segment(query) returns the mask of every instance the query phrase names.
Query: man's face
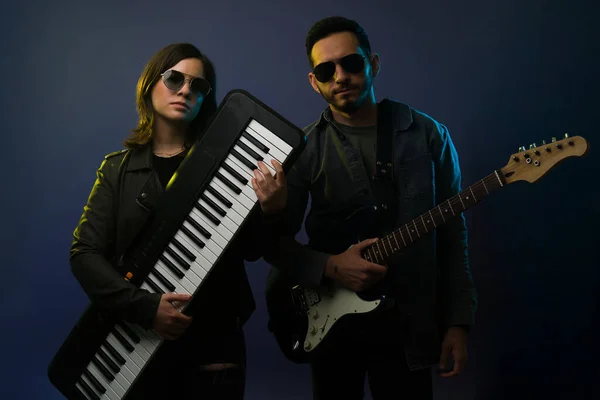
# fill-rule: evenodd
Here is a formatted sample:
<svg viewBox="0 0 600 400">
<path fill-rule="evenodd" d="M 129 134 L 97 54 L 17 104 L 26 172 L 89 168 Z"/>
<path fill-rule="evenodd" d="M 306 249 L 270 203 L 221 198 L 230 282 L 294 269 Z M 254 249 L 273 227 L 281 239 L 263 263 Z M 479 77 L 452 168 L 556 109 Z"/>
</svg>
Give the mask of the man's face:
<svg viewBox="0 0 600 400">
<path fill-rule="evenodd" d="M 360 108 L 370 93 L 373 79 L 373 67 L 370 59 L 360 47 L 358 40 L 352 32 L 339 32 L 322 39 L 314 44 L 311 55 L 315 69 L 309 73 L 309 80 L 314 90 L 321 94 L 326 101 L 330 104 L 335 111 L 347 113 L 352 113 Z M 315 73 L 315 71 L 321 72 L 325 71 L 330 73 Z M 322 83 L 319 79 L 326 80 Z"/>
</svg>

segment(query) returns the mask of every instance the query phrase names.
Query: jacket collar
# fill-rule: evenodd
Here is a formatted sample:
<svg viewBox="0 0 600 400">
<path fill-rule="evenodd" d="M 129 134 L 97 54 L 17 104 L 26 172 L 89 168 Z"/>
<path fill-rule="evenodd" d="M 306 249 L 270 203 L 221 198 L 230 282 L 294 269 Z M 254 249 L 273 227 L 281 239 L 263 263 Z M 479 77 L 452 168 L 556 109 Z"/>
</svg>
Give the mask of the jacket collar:
<svg viewBox="0 0 600 400">
<path fill-rule="evenodd" d="M 394 118 L 393 123 L 393 128 L 394 132 L 399 132 L 407 130 L 413 124 L 413 116 L 410 107 L 406 104 L 395 101 L 385 97 L 381 102 L 389 102 Z M 331 123 L 333 116 L 330 108 L 328 106 L 321 114 L 315 124 L 315 127 L 320 129 L 325 125 Z"/>
<path fill-rule="evenodd" d="M 142 147 L 132 150 L 129 162 L 127 166 L 127 172 L 139 170 L 144 169 L 152 169 L 152 149 L 149 144 Z"/>
</svg>

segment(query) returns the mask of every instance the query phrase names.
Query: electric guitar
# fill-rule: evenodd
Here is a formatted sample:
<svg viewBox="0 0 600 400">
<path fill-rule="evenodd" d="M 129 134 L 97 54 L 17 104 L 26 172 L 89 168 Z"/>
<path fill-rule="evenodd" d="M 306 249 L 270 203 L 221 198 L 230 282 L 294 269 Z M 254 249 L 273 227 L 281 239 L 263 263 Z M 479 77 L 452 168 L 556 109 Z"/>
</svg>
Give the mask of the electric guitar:
<svg viewBox="0 0 600 400">
<path fill-rule="evenodd" d="M 335 336 L 336 327 L 350 320 L 356 323 L 356 318 L 382 307 L 386 299 L 385 294 L 372 295 L 361 292 L 357 293 L 333 283 L 327 286 L 320 286 L 315 288 L 299 285 L 279 272 L 280 276 L 266 294 L 267 307 L 270 319 L 269 328 L 273 333 L 281 350 L 287 358 L 296 363 L 307 363 L 318 349 L 324 347 L 323 343 Z M 533 183 L 545 176 L 553 167 L 566 158 L 584 156 L 588 149 L 588 142 L 581 136 L 570 137 L 566 134 L 563 140 L 552 139 L 551 143 L 542 142 L 541 146 L 531 145 L 527 151 L 524 146 L 519 148 L 519 152 L 511 155 L 508 163 L 449 199 L 385 236 L 365 249 L 362 254 L 366 260 L 379 264 L 384 264 L 402 250 L 477 203 L 494 191 L 518 181 Z"/>
</svg>

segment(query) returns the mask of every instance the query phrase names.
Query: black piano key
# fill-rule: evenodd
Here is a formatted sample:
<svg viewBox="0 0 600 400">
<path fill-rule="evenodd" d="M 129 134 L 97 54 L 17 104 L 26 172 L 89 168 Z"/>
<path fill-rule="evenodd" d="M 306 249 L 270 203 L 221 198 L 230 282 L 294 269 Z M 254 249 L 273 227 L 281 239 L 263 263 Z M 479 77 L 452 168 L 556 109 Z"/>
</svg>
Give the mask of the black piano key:
<svg viewBox="0 0 600 400">
<path fill-rule="evenodd" d="M 106 393 L 106 388 L 97 380 L 95 376 L 86 369 L 83 372 L 83 374 L 91 383 L 97 391 L 103 394 Z"/>
<path fill-rule="evenodd" d="M 159 293 L 164 294 L 165 292 L 155 283 L 151 280 L 152 279 L 147 278 L 143 281 L 145 282 L 149 285 L 150 285 L 153 290 L 155 290 L 156 293 Z"/>
<path fill-rule="evenodd" d="M 125 365 L 126 361 L 113 346 L 112 346 L 110 342 L 106 341 L 102 344 L 107 348 L 108 351 L 115 359 L 121 366 Z"/>
<path fill-rule="evenodd" d="M 114 328 L 111 332 L 129 353 L 134 351 L 134 347 L 120 332 L 115 329 Z"/>
<path fill-rule="evenodd" d="M 141 339 L 140 338 L 127 324 L 119 322 L 117 324 L 127 335 L 135 344 L 140 343 Z"/>
<path fill-rule="evenodd" d="M 196 260 L 196 256 L 192 253 L 180 242 L 175 238 L 173 238 L 171 242 L 174 246 L 186 256 L 189 260 L 194 261 Z"/>
<path fill-rule="evenodd" d="M 190 264 L 171 248 L 167 247 L 166 251 L 180 266 L 186 270 L 190 270 Z M 178 278 L 183 278 L 184 274 L 180 269 L 171 262 L 165 255 L 161 256 L 161 261 L 166 264 L 173 273 L 177 275 Z"/>
<path fill-rule="evenodd" d="M 259 154 L 254 151 L 254 150 L 244 143 L 240 141 L 241 142 L 237 142 L 237 145 L 245 151 L 252 157 L 256 160 L 259 161 L 263 161 L 263 157 Z"/>
<path fill-rule="evenodd" d="M 214 201 L 204 194 L 200 196 L 202 200 L 203 200 L 218 214 L 223 217 L 226 215 L 226 211 L 217 205 Z"/>
<path fill-rule="evenodd" d="M 220 180 L 233 191 L 238 195 L 242 193 L 242 190 L 239 188 L 225 177 L 220 173 L 218 171 L 216 174 L 216 177 Z"/>
<path fill-rule="evenodd" d="M 200 248 L 203 248 L 205 245 L 205 243 L 186 227 L 182 225 L 180 229 L 185 234 Z"/>
<path fill-rule="evenodd" d="M 120 367 L 114 362 L 102 348 L 100 348 L 97 353 L 99 357 L 115 374 L 119 372 L 120 371 Z"/>
<path fill-rule="evenodd" d="M 199 203 L 196 203 L 196 208 L 205 216 L 212 222 L 216 225 L 218 225 L 222 222 L 217 218 L 212 213 Z"/>
<path fill-rule="evenodd" d="M 161 254 L 160 259 L 171 272 L 177 276 L 177 278 L 181 279 L 184 277 L 184 273 L 174 264 L 167 258 L 163 255 L 162 256 Z"/>
<path fill-rule="evenodd" d="M 245 131 L 241 135 L 253 144 L 258 148 L 265 153 L 269 153 L 269 148 L 254 137 Z"/>
<path fill-rule="evenodd" d="M 250 169 L 253 170 L 259 167 L 254 163 L 249 160 L 235 149 L 231 149 L 231 154 L 234 156 Z"/>
<path fill-rule="evenodd" d="M 77 382 L 84 390 L 88 397 L 92 399 L 93 400 L 100 400 L 100 398 L 96 393 L 83 379 L 79 378 Z"/>
<path fill-rule="evenodd" d="M 209 232 L 191 217 L 189 215 L 186 217 L 186 221 L 188 222 L 205 237 L 205 238 L 210 239 L 211 235 L 211 233 Z"/>
<path fill-rule="evenodd" d="M 231 208 L 233 205 L 230 201 L 217 191 L 217 190 L 210 186 L 208 186 L 206 190 L 219 200 L 222 204 L 228 208 Z"/>
<path fill-rule="evenodd" d="M 243 185 L 246 185 L 248 182 L 248 180 L 240 174 L 233 168 L 229 165 L 225 163 L 222 164 L 223 169 L 224 169 L 228 172 L 237 180 Z"/>
<path fill-rule="evenodd" d="M 174 292 L 176 288 L 175 287 L 171 282 L 158 271 L 154 269 L 150 273 L 156 277 L 168 290 L 170 292 Z"/>
<path fill-rule="evenodd" d="M 97 357 L 95 357 L 91 360 L 94 365 L 107 380 L 112 382 L 115 378 L 115 377 L 102 363 Z"/>
</svg>

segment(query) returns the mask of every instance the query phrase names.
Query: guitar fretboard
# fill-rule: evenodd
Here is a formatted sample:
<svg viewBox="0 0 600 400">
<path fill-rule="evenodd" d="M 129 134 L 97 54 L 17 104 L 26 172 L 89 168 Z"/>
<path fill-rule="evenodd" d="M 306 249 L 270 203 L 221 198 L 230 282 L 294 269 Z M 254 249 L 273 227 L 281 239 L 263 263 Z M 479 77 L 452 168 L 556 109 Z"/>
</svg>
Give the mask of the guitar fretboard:
<svg viewBox="0 0 600 400">
<path fill-rule="evenodd" d="M 470 186 L 456 195 L 444 201 L 437 206 L 372 244 L 363 251 L 364 259 L 379 264 L 384 264 L 390 258 L 409 245 L 415 242 L 435 229 L 449 221 L 480 201 L 495 190 L 504 186 L 500 171 L 494 171 L 493 173 Z"/>
</svg>

